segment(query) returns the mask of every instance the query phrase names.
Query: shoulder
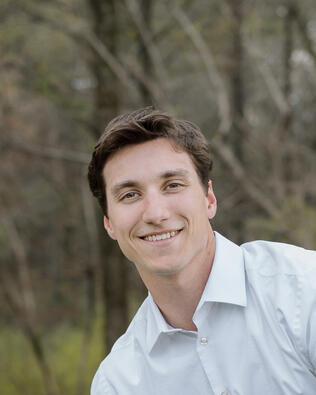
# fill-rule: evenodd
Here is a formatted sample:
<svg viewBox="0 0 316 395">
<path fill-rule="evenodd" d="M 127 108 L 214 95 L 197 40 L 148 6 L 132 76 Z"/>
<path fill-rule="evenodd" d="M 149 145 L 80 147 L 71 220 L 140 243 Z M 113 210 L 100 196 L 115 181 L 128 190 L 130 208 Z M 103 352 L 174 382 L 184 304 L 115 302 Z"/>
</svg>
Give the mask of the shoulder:
<svg viewBox="0 0 316 395">
<path fill-rule="evenodd" d="M 297 308 L 302 308 L 303 302 L 306 306 L 314 303 L 316 299 L 316 251 L 309 250 L 289 244 L 261 241 L 248 242 L 241 246 L 243 252 L 245 269 L 248 287 L 253 293 L 264 298 L 270 298 L 271 306 L 281 303 L 293 312 L 293 305 Z"/>
<path fill-rule="evenodd" d="M 243 244 L 241 247 L 243 251 L 247 270 L 258 270 L 261 274 L 274 275 L 272 274 L 312 275 L 316 275 L 316 251 L 304 249 L 304 248 L 288 244 L 282 243 L 263 241 L 259 240 Z"/>
<path fill-rule="evenodd" d="M 111 351 L 101 363 L 94 377 L 91 388 L 91 395 L 111 395 L 116 394 L 119 387 L 128 377 L 137 377 L 137 372 L 140 368 L 141 363 L 143 359 L 142 356 L 144 352 L 144 343 L 146 339 L 146 334 L 148 302 L 148 298 L 146 298 L 134 317 L 125 333 L 116 341 L 111 350 Z"/>
<path fill-rule="evenodd" d="M 279 327 L 293 342 L 297 351 L 311 371 L 316 371 L 316 251 L 309 250 L 299 247 L 282 243 L 255 241 L 241 245 L 243 251 L 248 292 L 247 296 L 260 310 L 267 320 L 277 322 Z"/>
</svg>

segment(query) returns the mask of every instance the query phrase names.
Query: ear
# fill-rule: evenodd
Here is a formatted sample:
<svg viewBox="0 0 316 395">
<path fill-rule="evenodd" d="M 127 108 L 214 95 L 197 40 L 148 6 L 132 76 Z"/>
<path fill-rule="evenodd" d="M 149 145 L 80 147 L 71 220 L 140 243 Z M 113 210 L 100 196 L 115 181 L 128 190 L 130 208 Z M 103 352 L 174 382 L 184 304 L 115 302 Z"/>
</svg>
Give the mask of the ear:
<svg viewBox="0 0 316 395">
<path fill-rule="evenodd" d="M 207 205 L 208 218 L 210 219 L 214 218 L 216 213 L 217 207 L 217 202 L 213 189 L 211 180 L 210 179 L 208 183 L 207 202 L 208 202 Z"/>
<path fill-rule="evenodd" d="M 111 222 L 105 215 L 104 218 L 104 227 L 106 230 L 109 236 L 114 240 L 116 240 L 115 232 L 114 231 L 112 227 Z"/>
</svg>

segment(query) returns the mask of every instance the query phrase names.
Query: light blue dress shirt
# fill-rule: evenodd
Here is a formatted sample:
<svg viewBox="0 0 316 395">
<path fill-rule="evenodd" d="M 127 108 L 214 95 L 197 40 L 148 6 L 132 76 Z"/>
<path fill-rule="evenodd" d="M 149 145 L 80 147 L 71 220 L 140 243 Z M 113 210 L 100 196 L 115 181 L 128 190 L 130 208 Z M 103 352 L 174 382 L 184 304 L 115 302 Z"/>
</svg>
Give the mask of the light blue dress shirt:
<svg viewBox="0 0 316 395">
<path fill-rule="evenodd" d="M 294 395 L 299 394 L 316 395 L 316 252 L 285 244 L 260 241 L 247 243 L 239 247 L 216 232 L 216 251 L 211 273 L 193 318 L 197 332 L 174 329 L 167 324 L 150 295 L 144 302 L 133 319 L 127 331 L 115 344 L 111 352 L 101 364 L 94 378 L 90 395 Z"/>
</svg>

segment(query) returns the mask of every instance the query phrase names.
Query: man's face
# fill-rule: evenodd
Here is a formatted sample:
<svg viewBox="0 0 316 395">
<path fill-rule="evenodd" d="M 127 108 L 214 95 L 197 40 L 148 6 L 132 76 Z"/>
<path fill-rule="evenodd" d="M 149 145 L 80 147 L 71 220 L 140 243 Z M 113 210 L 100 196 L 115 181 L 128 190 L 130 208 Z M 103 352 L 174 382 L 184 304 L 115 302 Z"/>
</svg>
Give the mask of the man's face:
<svg viewBox="0 0 316 395">
<path fill-rule="evenodd" d="M 128 146 L 117 152 L 107 161 L 103 173 L 106 183 L 106 193 L 108 205 L 108 217 L 104 218 L 105 227 L 112 238 L 117 240 L 122 251 L 127 258 L 135 264 L 140 274 L 165 275 L 171 275 L 183 270 L 186 266 L 194 263 L 198 264 L 202 260 L 208 245 L 213 236 L 209 221 L 216 214 L 216 201 L 210 181 L 207 195 L 202 187 L 191 159 L 186 152 L 175 150 L 166 137 L 140 144 Z"/>
</svg>

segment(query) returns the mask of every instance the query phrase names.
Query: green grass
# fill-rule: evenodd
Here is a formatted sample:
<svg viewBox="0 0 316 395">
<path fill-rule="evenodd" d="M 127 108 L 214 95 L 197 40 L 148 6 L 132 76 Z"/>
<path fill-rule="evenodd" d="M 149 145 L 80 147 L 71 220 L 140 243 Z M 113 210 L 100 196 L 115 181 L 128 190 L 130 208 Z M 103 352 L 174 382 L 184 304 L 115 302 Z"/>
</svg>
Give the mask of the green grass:
<svg viewBox="0 0 316 395">
<path fill-rule="evenodd" d="M 1 394 L 10 395 L 46 395 L 43 384 L 41 373 L 38 366 L 31 349 L 23 334 L 19 329 L 2 325 L 0 328 L 0 382 Z M 69 326 L 64 323 L 53 329 L 43 337 L 43 341 L 50 368 L 57 383 L 60 394 L 76 395 L 79 370 L 79 359 L 82 349 L 83 329 L 79 327 Z M 104 358 L 103 342 L 101 336 L 102 327 L 100 318 L 93 324 L 93 331 L 90 342 L 84 357 L 85 362 L 82 379 L 81 394 L 88 394 L 93 376 L 102 358 Z"/>
</svg>

